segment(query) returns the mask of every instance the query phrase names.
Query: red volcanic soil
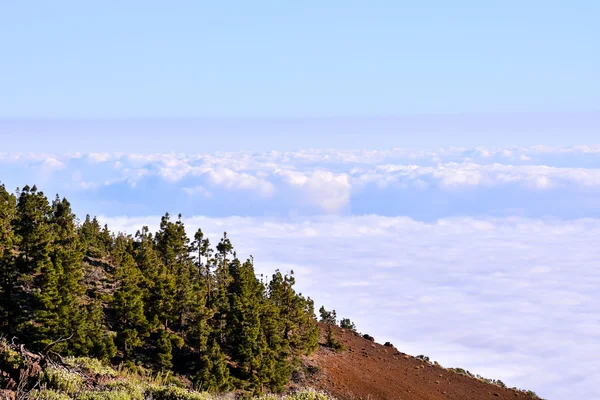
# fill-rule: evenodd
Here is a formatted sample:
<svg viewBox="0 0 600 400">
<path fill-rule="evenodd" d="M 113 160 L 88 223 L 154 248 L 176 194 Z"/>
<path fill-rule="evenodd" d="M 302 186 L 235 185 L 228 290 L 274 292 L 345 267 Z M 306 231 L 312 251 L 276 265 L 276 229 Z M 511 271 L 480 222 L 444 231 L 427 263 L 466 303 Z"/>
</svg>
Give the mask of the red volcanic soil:
<svg viewBox="0 0 600 400">
<path fill-rule="evenodd" d="M 335 337 L 345 346 L 343 351 L 335 351 L 324 346 L 325 340 L 324 328 L 322 327 L 319 349 L 304 361 L 310 372 L 299 383 L 327 392 L 341 400 L 389 400 L 393 399 L 404 400 L 446 400 L 527 399 L 531 397 L 524 392 L 502 388 L 477 379 L 457 374 L 444 368 L 427 363 L 398 351 L 397 349 L 372 342 L 349 330 L 335 328 Z"/>
</svg>

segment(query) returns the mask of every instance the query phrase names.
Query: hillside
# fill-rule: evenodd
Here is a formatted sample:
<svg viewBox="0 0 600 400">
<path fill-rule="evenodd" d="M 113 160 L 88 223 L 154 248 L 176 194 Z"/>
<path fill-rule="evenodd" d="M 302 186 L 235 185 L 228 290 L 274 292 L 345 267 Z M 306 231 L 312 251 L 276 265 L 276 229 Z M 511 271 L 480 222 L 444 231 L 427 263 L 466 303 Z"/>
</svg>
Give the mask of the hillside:
<svg viewBox="0 0 600 400">
<path fill-rule="evenodd" d="M 296 292 L 294 272 L 282 273 L 278 270 L 264 279 L 256 275 L 253 256 L 242 262 L 225 232 L 215 247 L 199 228 L 191 238 L 180 215 L 173 221 L 167 212 L 161 219 L 159 229 L 153 233 L 146 226 L 134 234 L 114 233 L 88 215 L 82 223 L 74 214 L 68 201 L 57 196 L 52 203 L 35 187 L 26 186 L 12 195 L 0 184 L 0 382 L 5 397 L 21 400 L 35 399 L 182 400 L 226 395 L 247 398 L 273 394 L 291 394 L 311 387 L 341 399 L 453 399 L 514 398 L 526 394 L 505 389 L 499 381 L 493 385 L 462 370 L 450 371 L 404 354 L 392 347 L 377 344 L 356 334 L 350 319 L 337 320 L 335 310 L 319 309 L 320 324 L 317 320 L 313 300 Z M 135 389 L 115 395 L 115 387 L 133 384 Z M 301 398 L 310 399 L 317 396 L 312 392 Z"/>
<path fill-rule="evenodd" d="M 379 344 L 364 338 L 352 331 L 334 327 L 335 335 L 345 349 L 338 351 L 326 347 L 325 330 L 321 323 L 320 347 L 316 352 L 302 359 L 302 364 L 284 395 L 260 397 L 266 400 L 386 400 L 390 399 L 417 400 L 459 399 L 463 400 L 537 398 L 533 393 L 503 388 L 441 367 L 402 353 L 392 346 Z M 0 340 L 0 373 L 5 383 L 4 388 L 0 388 L 0 400 L 28 399 L 51 400 L 84 399 L 89 400 L 221 400 L 237 398 L 241 392 L 218 395 L 195 391 L 185 387 L 186 380 L 171 374 L 155 374 L 143 369 L 132 371 L 121 366 L 109 367 L 94 359 L 82 358 L 62 358 L 51 352 L 45 355 L 32 353 L 19 346 Z M 21 380 L 15 377 L 27 377 Z"/>
<path fill-rule="evenodd" d="M 300 386 L 309 386 L 324 391 L 341 400 L 357 400 L 361 399 L 378 400 L 400 399 L 405 400 L 447 400 L 522 399 L 537 398 L 534 393 L 500 387 L 421 360 L 401 352 L 393 346 L 385 346 L 366 339 L 355 332 L 334 327 L 335 336 L 344 347 L 344 351 L 336 351 L 325 346 L 325 332 L 321 329 L 319 350 L 303 360 L 308 370 L 315 372 L 303 378 Z"/>
</svg>

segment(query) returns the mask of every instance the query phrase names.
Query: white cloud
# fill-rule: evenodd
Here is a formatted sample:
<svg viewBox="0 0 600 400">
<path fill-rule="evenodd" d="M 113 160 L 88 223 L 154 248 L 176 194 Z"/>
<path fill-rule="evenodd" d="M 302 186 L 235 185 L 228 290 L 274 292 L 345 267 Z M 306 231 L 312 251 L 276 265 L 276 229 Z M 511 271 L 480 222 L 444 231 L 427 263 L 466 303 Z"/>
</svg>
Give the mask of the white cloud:
<svg viewBox="0 0 600 400">
<path fill-rule="evenodd" d="M 48 157 L 42 162 L 41 167 L 44 171 L 54 171 L 62 169 L 66 167 L 65 163 L 64 163 L 53 157 Z"/>
<path fill-rule="evenodd" d="M 112 158 L 112 155 L 109 153 L 91 153 L 87 155 L 87 159 L 92 163 L 101 163 L 106 162 Z"/>
<path fill-rule="evenodd" d="M 223 187 L 227 189 L 242 190 L 248 190 L 255 191 L 263 197 L 271 197 L 275 191 L 275 187 L 269 182 L 246 173 L 240 173 L 227 168 L 210 169 L 207 173 L 209 180 L 212 184 Z"/>
<path fill-rule="evenodd" d="M 285 170 L 277 169 L 274 174 L 283 178 L 284 182 L 302 193 L 305 202 L 310 205 L 317 206 L 320 210 L 331 213 L 335 213 L 340 211 L 349 204 L 351 191 L 351 187 L 349 175 L 344 173 L 340 174 L 336 174 L 330 171 L 318 170 L 306 173 L 293 170 Z"/>
<path fill-rule="evenodd" d="M 597 264 L 600 254 L 600 220 L 586 219 L 569 221 L 510 218 L 501 219 L 449 218 L 427 224 L 404 217 L 373 216 L 333 216 L 286 220 L 236 217 L 222 218 L 192 217 L 184 220 L 191 233 L 200 226 L 215 244 L 222 232 L 227 231 L 240 257 L 253 254 L 259 273 L 270 274 L 275 269 L 303 271 L 304 276 L 298 278 L 298 289 L 316 300 L 316 304 L 336 309 L 339 316 L 351 318 L 361 331 L 371 334 L 379 341 L 390 341 L 403 351 L 413 354 L 426 354 L 446 366 L 459 366 L 488 377 L 501 379 L 507 384 L 534 390 L 544 397 L 556 399 L 599 398 L 600 367 L 594 355 L 600 354 L 600 314 L 597 291 L 600 281 Z M 156 229 L 160 220 L 159 216 L 150 218 L 100 218 L 114 228 L 132 232 L 146 224 Z"/>
<path fill-rule="evenodd" d="M 561 168 L 542 165 L 528 165 L 478 164 L 467 162 L 462 163 L 453 162 L 434 166 L 404 165 L 387 164 L 377 166 L 371 169 L 353 169 L 353 182 L 359 185 L 370 183 L 375 183 L 380 187 L 384 188 L 394 183 L 417 186 L 424 182 L 436 184 L 442 188 L 471 187 L 481 186 L 486 187 L 499 186 L 509 184 L 519 184 L 525 187 L 540 189 L 546 189 L 554 187 L 559 184 L 600 188 L 600 168 Z"/>
<path fill-rule="evenodd" d="M 53 174 L 58 171 L 66 168 L 66 164 L 56 158 L 52 156 L 48 156 L 43 158 L 43 159 L 38 165 L 39 174 L 38 177 L 43 182 L 45 182 L 52 177 Z"/>
<path fill-rule="evenodd" d="M 327 202 L 318 205 L 323 211 L 336 212 L 348 205 L 350 193 L 371 182 L 381 190 L 393 185 L 417 188 L 435 186 L 447 189 L 466 187 L 487 187 L 515 184 L 531 189 L 543 190 L 564 185 L 572 185 L 588 188 L 600 188 L 600 146 L 550 147 L 536 146 L 525 148 L 515 147 L 492 149 L 480 147 L 474 149 L 454 148 L 431 150 L 402 149 L 347 151 L 325 150 L 303 150 L 295 152 L 188 154 L 173 153 L 155 154 L 119 154 L 99 153 L 59 155 L 28 153 L 1 153 L 0 158 L 3 162 L 28 163 L 44 162 L 44 168 L 51 170 L 70 167 L 70 162 L 85 156 L 90 163 L 101 164 L 114 159 L 113 168 L 101 168 L 101 181 L 125 181 L 135 184 L 142 178 L 156 176 L 173 183 L 188 179 L 202 180 L 205 175 L 215 184 L 231 189 L 247 189 L 253 184 L 264 197 L 271 197 L 279 188 L 268 178 L 274 175 L 282 177 L 287 184 L 294 188 L 302 188 L 307 198 L 327 191 Z M 582 157 L 587 157 L 586 164 L 579 161 Z M 561 159 L 544 159 L 555 156 Z"/>
</svg>

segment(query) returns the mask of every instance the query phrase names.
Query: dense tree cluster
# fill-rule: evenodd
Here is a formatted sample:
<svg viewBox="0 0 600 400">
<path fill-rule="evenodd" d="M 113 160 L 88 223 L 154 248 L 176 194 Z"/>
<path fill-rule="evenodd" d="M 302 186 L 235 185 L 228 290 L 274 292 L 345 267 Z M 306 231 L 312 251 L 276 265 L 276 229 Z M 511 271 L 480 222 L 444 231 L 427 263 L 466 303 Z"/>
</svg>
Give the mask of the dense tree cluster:
<svg viewBox="0 0 600 400">
<path fill-rule="evenodd" d="M 299 356 L 317 348 L 318 329 L 312 300 L 295 292 L 293 272 L 284 275 L 277 270 L 268 283 L 256 278 L 252 259 L 239 260 L 226 233 L 214 249 L 200 229 L 190 238 L 180 217 L 173 221 L 168 214 L 162 217 L 158 232 L 152 234 L 146 226 L 133 236 L 121 233 L 115 234 L 88 215 L 81 224 L 76 218 L 67 199 L 57 197 L 52 203 L 35 187 L 27 186 L 13 194 L 0 185 L 0 335 L 17 338 L 35 350 L 61 338 L 69 338 L 56 345 L 55 349 L 63 354 L 93 356 L 101 359 L 151 366 L 156 369 L 173 370 L 189 376 L 199 389 L 218 392 L 235 387 L 255 392 L 281 390 L 288 381 Z"/>
</svg>

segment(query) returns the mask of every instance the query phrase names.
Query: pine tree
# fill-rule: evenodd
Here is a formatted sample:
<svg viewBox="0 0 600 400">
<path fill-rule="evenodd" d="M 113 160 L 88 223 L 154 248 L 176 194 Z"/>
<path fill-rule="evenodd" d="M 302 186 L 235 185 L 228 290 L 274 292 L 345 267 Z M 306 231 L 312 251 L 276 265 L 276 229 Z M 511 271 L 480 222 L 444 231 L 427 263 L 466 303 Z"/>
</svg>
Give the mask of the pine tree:
<svg viewBox="0 0 600 400">
<path fill-rule="evenodd" d="M 112 251 L 113 246 L 114 242 L 114 237 L 109 230 L 107 224 L 105 224 L 101 232 L 98 240 L 98 244 L 105 252 L 109 252 Z"/>
<path fill-rule="evenodd" d="M 69 343 L 80 353 L 87 353 L 89 345 L 85 330 L 86 316 L 86 310 L 83 301 L 85 290 L 83 282 L 83 270 L 82 265 L 84 254 L 84 244 L 80 242 L 79 238 L 76 232 L 75 216 L 72 212 L 69 202 L 65 199 L 59 200 L 58 195 L 52 206 L 52 231 L 54 235 L 54 244 L 51 255 L 51 259 L 55 270 L 59 273 L 58 282 L 60 300 L 58 305 L 59 333 L 60 337 L 72 337 L 71 341 L 59 343 L 55 349 L 60 350 L 67 347 Z"/>
<path fill-rule="evenodd" d="M 333 327 L 337 322 L 336 310 L 328 311 L 322 306 L 319 311 L 321 318 L 321 322 L 326 325 L 326 342 L 327 346 L 333 348 L 337 350 L 341 349 L 341 344 L 334 336 L 333 331 Z"/>
<path fill-rule="evenodd" d="M 281 317 L 281 313 L 276 303 L 269 298 L 263 297 L 260 317 L 261 323 L 261 327 L 260 336 L 257 342 L 260 353 L 260 364 L 257 373 L 261 391 L 265 385 L 275 392 L 280 392 L 288 381 L 292 372 L 291 364 L 293 360 L 289 341 L 285 339 L 285 322 Z"/>
<path fill-rule="evenodd" d="M 80 228 L 80 239 L 83 243 L 85 247 L 85 251 L 88 256 L 95 258 L 102 258 L 105 254 L 107 250 L 105 244 L 101 239 L 101 231 L 100 224 L 95 216 L 92 220 L 89 214 L 87 214 L 85 220 Z"/>
<path fill-rule="evenodd" d="M 120 284 L 114 294 L 114 299 L 113 303 L 118 321 L 117 329 L 118 331 L 118 338 L 123 348 L 125 357 L 128 358 L 132 350 L 142 345 L 147 332 L 147 322 L 144 312 L 143 292 L 141 286 L 143 277 L 138 267 L 136 266 L 130 250 L 131 243 L 130 238 L 126 238 L 122 235 L 117 238 L 115 245 L 116 249 L 114 257 L 117 264 L 116 277 Z"/>
<path fill-rule="evenodd" d="M 169 274 L 173 275 L 175 282 L 175 291 L 172 295 L 174 302 L 173 312 L 171 314 L 173 329 L 180 333 L 185 329 L 186 319 L 191 311 L 193 295 L 191 289 L 192 276 L 195 268 L 190 253 L 190 245 L 180 213 L 177 221 L 174 223 L 170 221 L 169 213 L 162 217 L 160 228 L 156 236 L 157 250 Z"/>
<path fill-rule="evenodd" d="M 0 187 L 0 335 L 8 335 L 12 329 L 15 313 L 17 307 L 14 303 L 14 288 L 16 277 L 15 252 L 15 235 L 13 227 L 16 211 L 16 197 L 8 192 L 3 184 Z"/>
<path fill-rule="evenodd" d="M 192 346 L 196 348 L 201 352 L 205 352 L 207 348 L 208 338 L 212 331 L 209 320 L 214 316 L 214 310 L 209 303 L 210 301 L 210 292 L 212 277 L 210 266 L 210 251 L 208 239 L 205 239 L 200 228 L 195 235 L 195 239 L 190 248 L 190 251 L 195 252 L 195 269 L 193 272 L 191 282 L 192 287 L 191 310 L 186 329 L 186 338 Z"/>
<path fill-rule="evenodd" d="M 262 326 L 268 345 L 267 356 L 263 356 L 263 367 L 261 372 L 264 377 L 263 380 L 268 377 L 268 383 L 272 391 L 281 391 L 288 381 L 292 372 L 292 366 L 296 361 L 298 356 L 302 354 L 308 354 L 314 350 L 318 344 L 318 327 L 314 318 L 314 311 L 312 307 L 312 301 L 297 294 L 293 288 L 295 281 L 292 271 L 284 276 L 277 270 L 268 285 L 268 297 L 265 301 L 264 314 L 262 318 Z"/>
<path fill-rule="evenodd" d="M 89 341 L 86 345 L 81 353 L 87 355 L 95 357 L 101 360 L 108 361 L 116 355 L 117 350 L 114 342 L 113 335 L 109 332 L 102 303 L 98 300 L 94 300 L 88 305 L 86 314 L 85 329 L 85 337 Z"/>
<path fill-rule="evenodd" d="M 350 319 L 346 318 L 342 318 L 340 322 L 340 327 L 344 329 L 348 329 L 352 331 L 356 332 L 356 326 Z"/>
<path fill-rule="evenodd" d="M 225 356 L 220 347 L 217 341 L 213 338 L 208 347 L 208 351 L 202 355 L 194 380 L 194 384 L 198 390 L 213 392 L 224 392 L 231 388 L 231 382 L 229 370 Z"/>
<path fill-rule="evenodd" d="M 213 279 L 211 271 L 212 259 L 212 250 L 210 247 L 210 242 L 208 238 L 204 238 L 204 235 L 201 229 L 198 229 L 194 236 L 194 241 L 192 244 L 191 250 L 197 253 L 196 263 L 197 273 L 199 277 L 203 278 L 207 298 L 205 303 L 209 304 L 211 300 L 210 297 L 212 286 L 212 281 Z"/>
<path fill-rule="evenodd" d="M 217 254 L 215 260 L 214 293 L 212 297 L 212 305 L 215 310 L 214 322 L 218 335 L 218 339 L 221 346 L 227 345 L 227 321 L 231 305 L 229 293 L 232 279 L 228 256 L 233 253 L 233 247 L 225 231 L 223 237 L 217 246 Z"/>
<path fill-rule="evenodd" d="M 318 348 L 319 328 L 315 315 L 314 306 L 314 301 L 309 297 L 307 297 L 304 302 L 304 314 L 300 329 L 303 340 L 304 355 L 309 355 Z"/>
<path fill-rule="evenodd" d="M 60 323 L 58 309 L 60 304 L 59 281 L 61 271 L 57 271 L 50 258 L 52 247 L 52 234 L 50 222 L 51 209 L 47 199 L 36 187 L 25 186 L 21 192 L 17 204 L 17 217 L 15 223 L 15 228 L 20 240 L 20 253 L 17 260 L 18 281 L 23 287 L 24 296 L 21 301 L 29 305 L 22 304 L 28 311 L 22 313 L 19 324 L 19 328 L 25 336 L 30 337 L 34 350 L 58 338 Z"/>
<path fill-rule="evenodd" d="M 295 279 L 292 271 L 284 276 L 277 270 L 274 274 L 269 284 L 269 297 L 279 310 L 278 318 L 282 321 L 283 327 L 282 327 L 284 339 L 294 355 L 304 354 L 308 354 L 315 350 L 317 345 L 318 331 L 318 327 L 314 318 L 314 314 L 313 305 L 311 301 L 304 298 L 301 294 L 297 294 L 294 289 Z"/>
<path fill-rule="evenodd" d="M 232 281 L 229 289 L 231 302 L 228 318 L 228 336 L 232 359 L 238 364 L 243 377 L 250 379 L 259 368 L 261 360 L 261 344 L 259 340 L 261 336 L 261 310 L 264 288 L 255 275 L 253 267 L 250 261 L 241 264 L 238 259 L 234 259 L 230 264 L 229 268 Z"/>
<path fill-rule="evenodd" d="M 173 365 L 172 362 L 172 346 L 171 339 L 169 334 L 164 328 L 159 331 L 156 348 L 156 362 L 159 368 L 164 371 L 171 369 Z"/>
<path fill-rule="evenodd" d="M 154 243 L 152 235 L 149 231 L 148 227 L 144 227 L 136 234 L 135 253 L 135 258 L 143 277 L 140 285 L 144 292 L 145 314 L 153 329 L 157 329 L 160 325 L 165 328 L 169 325 L 168 321 L 172 316 L 174 308 L 174 301 L 173 294 L 175 291 L 175 280 L 173 275 L 168 273 L 166 266 L 163 264 L 157 252 L 154 247 Z"/>
</svg>

